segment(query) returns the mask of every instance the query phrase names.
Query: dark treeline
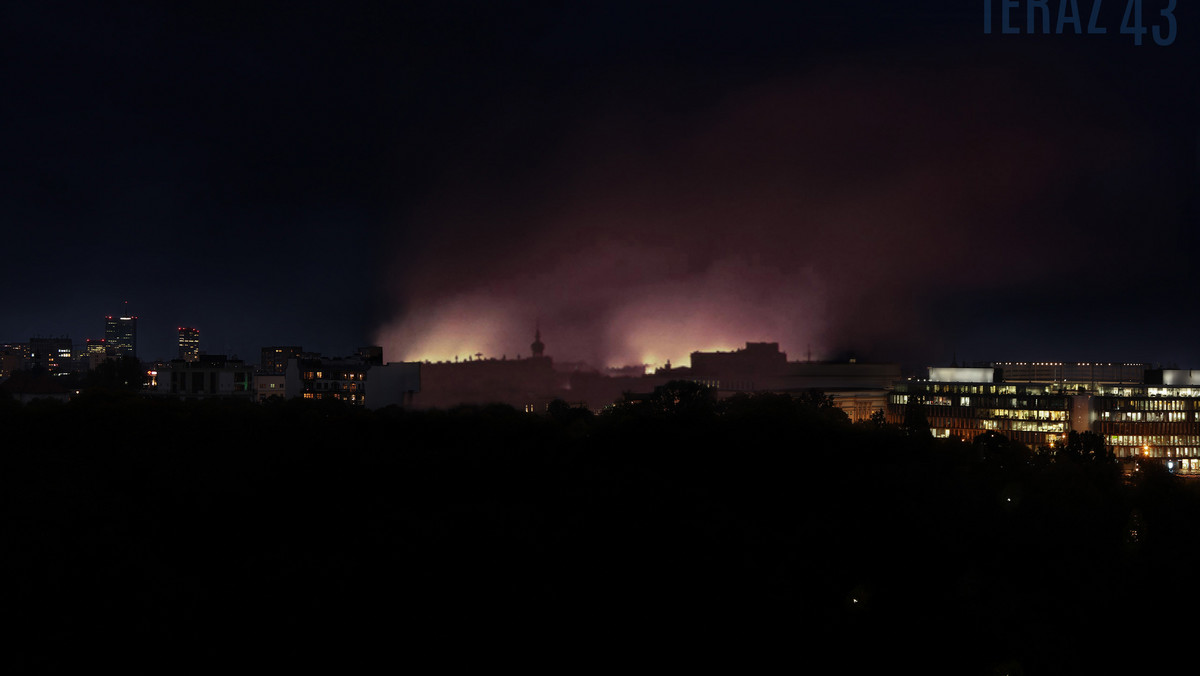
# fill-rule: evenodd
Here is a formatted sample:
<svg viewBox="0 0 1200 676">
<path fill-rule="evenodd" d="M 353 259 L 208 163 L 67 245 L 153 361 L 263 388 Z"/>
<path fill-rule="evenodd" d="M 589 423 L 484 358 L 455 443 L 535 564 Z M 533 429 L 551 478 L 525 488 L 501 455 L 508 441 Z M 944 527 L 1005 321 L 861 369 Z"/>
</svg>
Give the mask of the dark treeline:
<svg viewBox="0 0 1200 676">
<path fill-rule="evenodd" d="M 872 673 L 885 666 L 916 673 L 998 674 L 1106 672 L 1158 658 L 1187 633 L 1171 619 L 1195 600 L 1190 577 L 1200 563 L 1200 497 L 1191 483 L 1146 466 L 1132 481 L 1084 435 L 1057 453 L 1035 452 L 991 434 L 972 441 L 934 440 L 916 423 L 851 423 L 823 397 L 753 396 L 717 403 L 699 387 L 675 382 L 645 400 L 598 415 L 557 403 L 540 416 L 495 406 L 421 412 L 393 409 L 371 412 L 323 401 L 171 403 L 115 392 L 89 392 L 69 403 L 1 401 L 5 609 L 22 625 L 7 659 L 25 667 L 53 667 L 77 655 L 58 646 L 96 645 L 115 656 L 142 655 L 147 646 L 166 647 L 182 663 L 225 659 L 236 648 L 276 646 L 291 660 L 325 652 L 340 660 L 372 651 L 409 656 L 445 645 L 447 660 L 472 655 L 483 641 L 529 655 L 574 645 L 567 668 L 652 648 L 671 665 L 732 650 L 748 637 L 758 646 L 743 655 L 782 655 L 786 665 L 828 673 Z"/>
</svg>

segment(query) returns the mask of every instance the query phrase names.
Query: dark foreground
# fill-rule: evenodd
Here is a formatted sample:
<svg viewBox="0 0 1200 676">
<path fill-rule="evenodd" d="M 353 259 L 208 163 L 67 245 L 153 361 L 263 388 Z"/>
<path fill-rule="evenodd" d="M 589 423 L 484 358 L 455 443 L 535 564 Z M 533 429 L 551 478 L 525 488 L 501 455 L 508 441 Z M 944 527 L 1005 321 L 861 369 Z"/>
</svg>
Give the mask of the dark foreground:
<svg viewBox="0 0 1200 676">
<path fill-rule="evenodd" d="M 1200 567 L 1200 497 L 1191 483 L 1150 470 L 1127 486 L 1116 464 L 1101 457 L 1035 454 L 999 439 L 938 443 L 912 428 L 850 423 L 820 402 L 763 397 L 723 405 L 686 393 L 599 417 L 563 408 L 539 417 L 501 407 L 422 413 L 389 410 L 374 414 L 300 400 L 264 406 L 149 402 L 119 395 L 95 395 L 64 405 L 2 403 L 3 608 L 20 626 L 7 632 L 5 664 L 28 668 L 110 664 L 175 671 L 198 665 L 234 668 L 373 663 L 390 669 L 484 664 L 496 669 L 666 668 L 771 661 L 790 672 L 1002 674 L 1151 673 L 1189 650 L 1191 626 L 1174 618 L 1195 607 Z"/>
</svg>

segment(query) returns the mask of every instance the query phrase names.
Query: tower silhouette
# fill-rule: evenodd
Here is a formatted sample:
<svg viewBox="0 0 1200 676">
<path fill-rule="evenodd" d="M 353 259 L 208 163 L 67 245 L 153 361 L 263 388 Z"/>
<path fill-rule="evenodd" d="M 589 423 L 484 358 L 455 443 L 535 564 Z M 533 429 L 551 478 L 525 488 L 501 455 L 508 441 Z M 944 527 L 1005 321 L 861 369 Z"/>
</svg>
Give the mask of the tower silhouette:
<svg viewBox="0 0 1200 676">
<path fill-rule="evenodd" d="M 540 326 L 535 329 L 535 340 L 531 345 L 532 354 L 534 358 L 543 357 L 544 347 L 545 347 L 540 338 Z"/>
</svg>

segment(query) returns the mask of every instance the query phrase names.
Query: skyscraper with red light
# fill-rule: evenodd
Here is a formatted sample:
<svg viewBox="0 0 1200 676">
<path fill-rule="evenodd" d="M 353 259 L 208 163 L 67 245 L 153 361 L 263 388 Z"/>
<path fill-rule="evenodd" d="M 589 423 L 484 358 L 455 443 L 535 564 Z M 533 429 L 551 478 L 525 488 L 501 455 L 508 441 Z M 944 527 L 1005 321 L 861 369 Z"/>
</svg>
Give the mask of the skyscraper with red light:
<svg viewBox="0 0 1200 676">
<path fill-rule="evenodd" d="M 197 360 L 199 352 L 199 345 L 200 333 L 198 329 L 190 327 L 178 327 L 178 358 L 188 362 L 193 362 Z"/>
</svg>

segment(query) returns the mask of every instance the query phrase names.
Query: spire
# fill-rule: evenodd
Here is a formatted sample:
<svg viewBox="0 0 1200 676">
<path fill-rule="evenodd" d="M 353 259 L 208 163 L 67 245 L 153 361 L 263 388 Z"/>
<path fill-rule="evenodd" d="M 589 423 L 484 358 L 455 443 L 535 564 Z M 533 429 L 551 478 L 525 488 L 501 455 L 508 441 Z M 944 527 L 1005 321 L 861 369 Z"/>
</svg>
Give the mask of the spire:
<svg viewBox="0 0 1200 676">
<path fill-rule="evenodd" d="M 531 344 L 531 348 L 533 357 L 543 357 L 544 345 L 541 340 L 540 335 L 540 326 L 535 323 L 535 341 Z M 538 324 L 540 324 L 539 320 Z"/>
</svg>

